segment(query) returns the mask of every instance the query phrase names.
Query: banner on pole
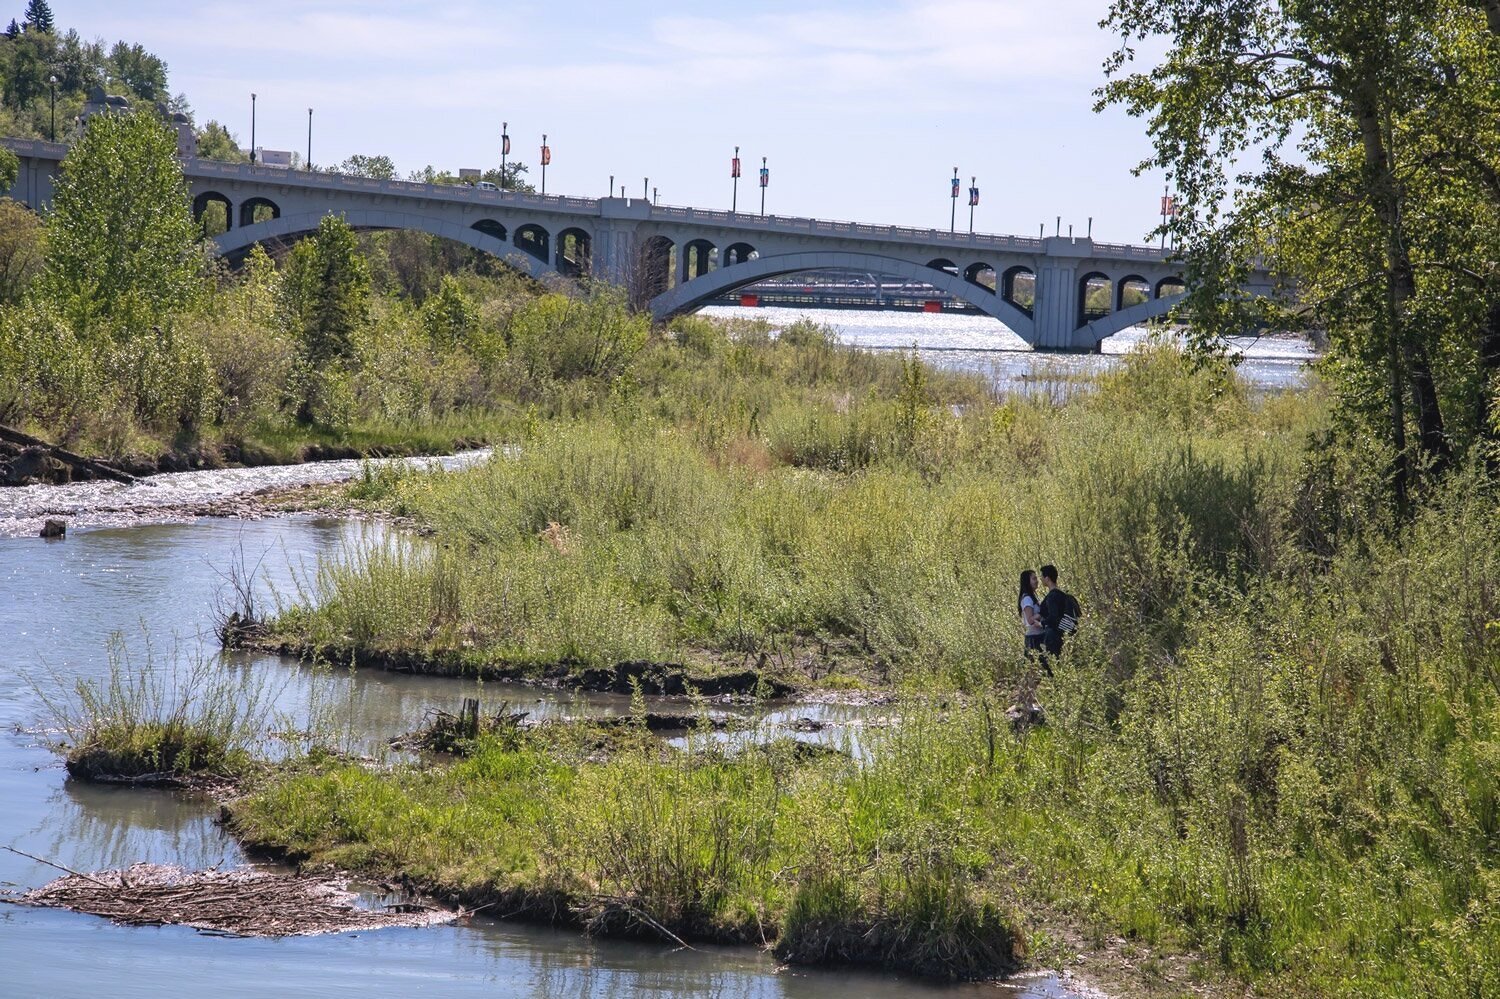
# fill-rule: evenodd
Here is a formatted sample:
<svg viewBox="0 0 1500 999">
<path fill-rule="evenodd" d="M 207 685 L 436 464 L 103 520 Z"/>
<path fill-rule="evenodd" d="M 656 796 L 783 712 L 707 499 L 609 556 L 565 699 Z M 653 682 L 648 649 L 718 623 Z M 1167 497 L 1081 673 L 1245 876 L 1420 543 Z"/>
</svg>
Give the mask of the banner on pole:
<svg viewBox="0 0 1500 999">
<path fill-rule="evenodd" d="M 951 180 L 951 197 L 955 199 L 959 197 L 961 184 L 957 177 L 953 177 Z"/>
<path fill-rule="evenodd" d="M 511 152 L 511 144 L 510 137 L 506 134 L 502 134 L 502 155 L 508 156 Z"/>
<path fill-rule="evenodd" d="M 740 157 L 736 156 L 732 158 L 731 176 L 733 179 L 737 179 L 741 177 L 741 162 Z"/>
<path fill-rule="evenodd" d="M 540 161 L 542 166 L 550 165 L 551 159 L 551 153 L 550 146 L 543 144 L 541 148 L 541 157 Z"/>
<path fill-rule="evenodd" d="M 759 185 L 762 189 L 768 187 L 769 173 L 768 168 L 762 167 L 759 172 Z"/>
<path fill-rule="evenodd" d="M 1161 207 L 1160 211 L 1163 216 L 1175 216 L 1176 212 L 1175 196 L 1164 195 L 1161 199 Z"/>
<path fill-rule="evenodd" d="M 976 185 L 969 188 L 969 206 L 972 207 L 979 205 L 979 190 Z"/>
</svg>

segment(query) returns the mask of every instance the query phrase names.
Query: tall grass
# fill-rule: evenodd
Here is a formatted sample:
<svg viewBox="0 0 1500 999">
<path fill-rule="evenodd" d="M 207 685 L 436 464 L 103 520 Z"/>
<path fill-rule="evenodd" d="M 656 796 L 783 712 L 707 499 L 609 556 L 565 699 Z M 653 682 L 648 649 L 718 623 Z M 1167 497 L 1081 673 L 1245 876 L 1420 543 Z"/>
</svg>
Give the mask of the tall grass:
<svg viewBox="0 0 1500 999">
<path fill-rule="evenodd" d="M 66 695 L 53 690 L 37 690 L 68 744 L 67 766 L 71 775 L 85 779 L 131 781 L 146 779 L 172 780 L 207 776 L 225 778 L 244 776 L 257 758 L 269 756 L 268 737 L 276 726 L 276 686 L 263 677 L 226 671 L 216 657 L 188 656 L 175 651 L 163 662 L 149 649 L 137 660 L 117 635 L 108 648 L 108 677 L 79 679 Z"/>
<path fill-rule="evenodd" d="M 1453 474 L 1407 526 L 1374 513 L 1379 461 L 1339 434 L 1319 394 L 1251 399 L 1227 370 L 1196 371 L 1169 349 L 1151 346 L 1064 403 L 994 399 L 960 379 L 916 380 L 900 360 L 841 352 L 814 337 L 774 344 L 752 329 L 718 335 L 691 324 L 643 352 L 629 398 L 531 425 L 518 453 L 462 474 L 397 482 L 392 493 L 435 531 L 328 564 L 321 602 L 300 607 L 279 626 L 319 642 L 600 664 L 643 656 L 794 663 L 809 681 L 891 682 L 907 692 L 900 725 L 871 735 L 858 762 L 758 753 L 667 756 L 641 749 L 583 762 L 534 746 L 492 748 L 442 774 L 329 772 L 274 784 L 242 814 L 246 831 L 312 854 L 415 869 L 445 884 L 554 892 L 600 929 L 770 941 L 789 959 L 866 961 L 966 975 L 1014 961 L 1058 919 L 1165 950 L 1190 950 L 1254 987 L 1305 995 L 1488 995 L 1500 989 L 1496 923 L 1500 835 L 1500 502 L 1483 468 Z M 1020 568 L 1051 560 L 1085 607 L 1084 627 L 1052 675 L 1034 679 L 1050 724 L 1015 736 L 996 721 L 1022 681 L 1012 588 Z M 362 787 L 360 833 L 349 834 L 348 786 Z M 506 828 L 492 848 L 476 837 L 500 815 Z"/>
</svg>

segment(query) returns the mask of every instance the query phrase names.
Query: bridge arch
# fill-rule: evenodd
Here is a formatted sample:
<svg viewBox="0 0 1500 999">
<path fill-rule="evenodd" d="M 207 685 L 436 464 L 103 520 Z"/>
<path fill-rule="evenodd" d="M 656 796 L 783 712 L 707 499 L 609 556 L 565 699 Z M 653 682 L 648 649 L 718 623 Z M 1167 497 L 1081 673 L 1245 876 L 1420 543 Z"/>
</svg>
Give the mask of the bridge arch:
<svg viewBox="0 0 1500 999">
<path fill-rule="evenodd" d="M 571 227 L 561 231 L 557 237 L 555 266 L 559 273 L 572 277 L 581 277 L 590 274 L 592 269 L 592 244 L 590 234 L 581 228 Z"/>
<path fill-rule="evenodd" d="M 966 281 L 993 292 L 997 286 L 996 272 L 990 264 L 982 262 L 976 262 L 965 269 L 963 276 Z"/>
<path fill-rule="evenodd" d="M 534 223 L 527 223 L 516 228 L 513 241 L 515 246 L 545 264 L 550 261 L 550 233 L 543 227 Z"/>
<path fill-rule="evenodd" d="M 706 275 L 718 267 L 718 248 L 710 240 L 699 238 L 690 241 L 684 245 L 682 252 L 683 281 L 687 282 Z"/>
<path fill-rule="evenodd" d="M 810 270 L 863 270 L 930 285 L 944 293 L 972 305 L 1003 323 L 1029 342 L 1034 339 L 1034 324 L 1031 316 L 982 286 L 966 281 L 961 275 L 936 270 L 918 263 L 874 254 L 827 251 L 816 251 L 762 256 L 731 267 L 717 269 L 707 275 L 662 291 L 649 301 L 651 312 L 660 319 L 691 311 L 713 299 L 764 279 Z"/>
<path fill-rule="evenodd" d="M 536 276 L 546 269 L 544 261 L 539 264 L 525 254 L 516 253 L 501 239 L 471 227 L 433 217 L 381 210 L 352 210 L 340 212 L 312 212 L 280 217 L 230 231 L 215 238 L 215 246 L 219 253 L 228 256 L 240 254 L 255 244 L 269 241 L 295 239 L 315 232 L 324 217 L 331 214 L 341 216 L 355 230 L 410 229 L 445 238 L 493 255 L 529 275 Z"/>
<path fill-rule="evenodd" d="M 1078 279 L 1077 310 L 1076 326 L 1082 327 L 1113 312 L 1112 303 L 1113 282 L 1105 273 L 1094 271 L 1085 274 Z"/>
<path fill-rule="evenodd" d="M 1155 285 L 1154 298 L 1161 298 L 1180 294 L 1186 290 L 1186 284 L 1180 276 L 1172 275 L 1159 280 Z"/>
<path fill-rule="evenodd" d="M 1150 300 L 1153 296 L 1153 289 L 1151 283 L 1146 279 L 1138 275 L 1129 275 L 1119 280 L 1116 287 L 1115 303 L 1114 307 L 1116 311 L 1131 307 L 1144 301 Z"/>
<path fill-rule="evenodd" d="M 1007 269 L 1002 276 L 998 288 L 1001 298 L 1027 315 L 1032 317 L 1035 298 L 1035 273 L 1029 266 L 1017 265 Z"/>
<path fill-rule="evenodd" d="M 724 252 L 722 266 L 729 266 L 755 259 L 759 256 L 758 251 L 750 244 L 743 242 L 737 242 L 728 246 Z"/>
<path fill-rule="evenodd" d="M 473 223 L 470 228 L 504 242 L 509 237 L 506 227 L 498 221 L 493 219 L 482 219 Z"/>
<path fill-rule="evenodd" d="M 1154 298 L 1115 312 L 1085 324 L 1074 335 L 1083 340 L 1084 331 L 1096 346 L 1102 340 L 1123 330 L 1166 315 L 1178 304 L 1187 298 L 1185 291 L 1163 297 Z"/>
<path fill-rule="evenodd" d="M 207 223 L 205 217 L 213 206 L 221 206 L 223 213 L 223 229 L 218 231 L 228 231 L 234 227 L 233 204 L 229 197 L 216 191 L 205 191 L 194 198 L 192 205 L 192 217 L 203 228 L 206 235 L 215 236 L 220 232 L 209 232 L 206 227 Z"/>
<path fill-rule="evenodd" d="M 931 269 L 940 271 L 953 276 L 958 276 L 958 269 L 956 264 L 952 261 L 946 258 L 937 258 L 928 262 L 927 267 Z"/>
<path fill-rule="evenodd" d="M 279 206 L 269 199 L 261 196 L 256 196 L 247 199 L 241 203 L 239 211 L 239 226 L 244 227 L 249 226 L 262 222 L 279 218 L 281 214 Z"/>
</svg>

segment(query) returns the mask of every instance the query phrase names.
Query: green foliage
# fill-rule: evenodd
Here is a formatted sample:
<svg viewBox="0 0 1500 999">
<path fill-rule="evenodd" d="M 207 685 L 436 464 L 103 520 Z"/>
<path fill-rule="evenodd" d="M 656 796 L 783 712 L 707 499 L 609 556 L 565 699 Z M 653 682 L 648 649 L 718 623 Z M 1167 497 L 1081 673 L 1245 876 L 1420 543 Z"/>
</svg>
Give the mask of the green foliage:
<svg viewBox="0 0 1500 999">
<path fill-rule="evenodd" d="M 396 169 L 390 157 L 383 155 L 354 154 L 335 167 L 335 172 L 357 177 L 382 180 L 392 180 L 397 178 Z"/>
<path fill-rule="evenodd" d="M 505 331 L 513 355 L 530 379 L 544 382 L 551 379 L 569 380 L 584 377 L 611 377 L 620 373 L 649 337 L 649 319 L 626 313 L 622 295 L 599 286 L 582 298 L 571 298 L 558 294 L 544 295 L 512 315 Z"/>
<path fill-rule="evenodd" d="M 421 321 L 428 337 L 440 351 L 469 343 L 479 330 L 481 320 L 475 303 L 467 296 L 458 282 L 452 276 L 443 276 L 437 294 L 429 298 L 421 307 Z"/>
<path fill-rule="evenodd" d="M 370 281 L 366 262 L 360 254 L 354 232 L 341 216 L 329 214 L 323 218 L 315 235 L 297 245 L 288 259 L 284 285 L 288 310 L 302 333 L 304 353 L 313 365 L 352 357 L 356 335 L 368 320 Z"/>
<path fill-rule="evenodd" d="M 18 301 L 42 268 L 45 259 L 46 241 L 42 220 L 24 205 L 4 197 L 0 202 L 0 305 L 7 305 Z"/>
<path fill-rule="evenodd" d="M 229 132 L 227 127 L 214 120 L 210 120 L 197 135 L 197 154 L 201 158 L 234 162 L 248 162 L 248 154 L 240 149 L 235 139 Z"/>
<path fill-rule="evenodd" d="M 171 130 L 150 112 L 97 115 L 64 160 L 47 224 L 47 263 L 38 285 L 86 339 L 126 340 L 146 335 L 169 316 L 190 306 L 202 294 L 204 263 Z"/>
<path fill-rule="evenodd" d="M 0 148 L 0 190 L 9 190 L 15 183 L 19 173 L 19 159 L 8 149 Z"/>
<path fill-rule="evenodd" d="M 1105 22 L 1123 41 L 1105 68 L 1114 77 L 1100 97 L 1148 120 L 1156 149 L 1145 167 L 1164 168 L 1178 190 L 1178 212 L 1167 226 L 1186 251 L 1193 338 L 1204 348 L 1246 328 L 1310 329 L 1328 338 L 1325 376 L 1339 398 L 1341 419 L 1357 434 L 1379 434 L 1388 453 L 1393 506 L 1404 514 L 1419 476 L 1492 449 L 1496 377 L 1500 372 L 1500 285 L 1492 264 L 1499 248 L 1500 186 L 1494 182 L 1500 132 L 1489 125 L 1500 111 L 1500 19 L 1492 6 L 1455 0 L 1417 2 L 1253 3 L 1225 6 L 1189 0 L 1116 0 Z M 1282 284 L 1272 299 L 1254 299 L 1241 289 L 1252 260 L 1270 269 Z M 1125 75 L 1138 41 L 1165 52 L 1157 66 Z"/>
<path fill-rule="evenodd" d="M 28 0 L 23 22 L 29 30 L 49 34 L 55 33 L 54 17 L 46 0 Z"/>
</svg>

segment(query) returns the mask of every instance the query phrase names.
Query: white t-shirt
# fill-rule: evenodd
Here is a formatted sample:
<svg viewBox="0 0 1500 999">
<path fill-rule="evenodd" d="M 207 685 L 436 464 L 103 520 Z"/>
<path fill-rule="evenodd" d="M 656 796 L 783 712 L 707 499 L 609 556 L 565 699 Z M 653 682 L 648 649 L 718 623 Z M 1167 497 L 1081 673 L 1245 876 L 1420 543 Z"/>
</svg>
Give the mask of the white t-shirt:
<svg viewBox="0 0 1500 999">
<path fill-rule="evenodd" d="M 1044 630 L 1040 622 L 1040 609 L 1035 599 L 1030 594 L 1021 598 L 1021 618 L 1025 635 L 1030 636 L 1041 635 Z M 1028 607 L 1032 609 L 1038 622 L 1035 626 L 1026 625 L 1025 611 Z"/>
</svg>

